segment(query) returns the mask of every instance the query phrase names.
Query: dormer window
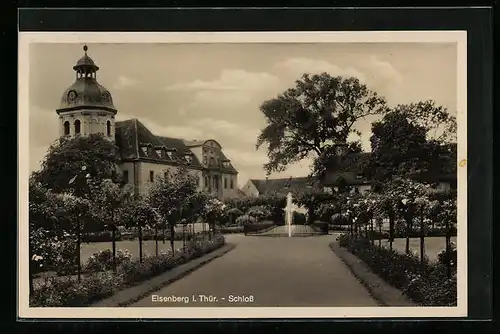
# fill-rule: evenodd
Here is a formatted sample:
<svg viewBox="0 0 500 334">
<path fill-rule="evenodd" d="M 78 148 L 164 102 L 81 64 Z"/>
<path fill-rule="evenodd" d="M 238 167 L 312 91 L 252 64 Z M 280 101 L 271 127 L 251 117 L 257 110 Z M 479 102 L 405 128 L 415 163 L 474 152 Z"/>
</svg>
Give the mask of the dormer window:
<svg viewBox="0 0 500 334">
<path fill-rule="evenodd" d="M 158 147 L 155 147 L 156 154 L 161 158 L 164 158 L 165 147 L 161 146 L 156 146 Z"/>
<path fill-rule="evenodd" d="M 152 144 L 148 143 L 147 144 L 143 144 L 141 145 L 141 149 L 146 157 L 150 156 L 151 154 Z"/>
<path fill-rule="evenodd" d="M 165 148 L 168 158 L 172 159 L 173 158 L 173 154 L 178 151 L 177 150 L 176 148 L 168 149 L 170 148 Z"/>
</svg>

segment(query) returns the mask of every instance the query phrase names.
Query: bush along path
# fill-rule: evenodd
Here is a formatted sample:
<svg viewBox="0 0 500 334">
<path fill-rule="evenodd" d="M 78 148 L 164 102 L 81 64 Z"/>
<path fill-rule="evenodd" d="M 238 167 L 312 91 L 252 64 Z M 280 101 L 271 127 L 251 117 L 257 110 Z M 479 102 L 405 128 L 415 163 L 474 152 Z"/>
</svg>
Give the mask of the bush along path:
<svg viewBox="0 0 500 334">
<path fill-rule="evenodd" d="M 401 254 L 396 251 L 373 245 L 369 239 L 342 234 L 338 239 L 338 245 L 331 244 L 333 250 L 337 247 L 343 248 L 348 251 L 366 264 L 370 270 L 388 284 L 397 289 L 412 302 L 421 306 L 437 306 L 446 307 L 457 305 L 457 282 L 456 259 L 456 250 L 449 251 L 452 258 L 454 253 L 455 259 L 448 261 L 446 254 L 440 254 L 438 262 L 434 263 L 427 260 L 423 263 L 417 255 L 411 254 Z M 377 295 L 376 282 L 363 282 L 368 288 L 375 286 L 375 289 L 369 289 Z M 451 263 L 452 267 L 450 276 L 450 268 L 443 263 Z M 384 299 L 385 296 L 378 294 L 377 299 Z M 369 275 L 363 275 L 367 280 L 372 280 Z M 397 303 L 405 303 L 400 299 Z M 360 280 L 364 278 L 357 275 Z M 344 259 L 347 263 L 350 259 Z M 393 296 L 388 298 L 394 300 Z M 352 265 L 351 270 L 355 271 Z M 378 289 L 384 294 L 383 290 Z"/>
<path fill-rule="evenodd" d="M 159 254 L 158 256 L 150 256 L 143 258 L 142 262 L 125 257 L 117 267 L 116 271 L 110 270 L 106 259 L 101 265 L 98 258 L 94 259 L 92 265 L 95 270 L 92 274 L 83 277 L 79 283 L 75 278 L 53 276 L 48 278 L 46 284 L 37 287 L 30 298 L 30 307 L 75 307 L 88 306 L 113 295 L 120 291 L 134 286 L 151 278 L 162 274 L 219 249 L 225 245 L 225 238 L 221 235 L 216 235 L 210 240 L 198 241 L 189 243 L 184 250 Z M 202 265 L 204 261 L 199 261 Z"/>
</svg>

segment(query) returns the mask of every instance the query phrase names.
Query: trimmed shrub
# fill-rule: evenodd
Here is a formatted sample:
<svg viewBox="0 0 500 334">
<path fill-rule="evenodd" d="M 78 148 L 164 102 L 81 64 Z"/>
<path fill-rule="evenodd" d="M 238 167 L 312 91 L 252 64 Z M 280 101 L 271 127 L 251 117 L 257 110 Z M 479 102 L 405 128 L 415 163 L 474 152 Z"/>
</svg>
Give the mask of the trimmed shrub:
<svg viewBox="0 0 500 334">
<path fill-rule="evenodd" d="M 305 225 L 307 222 L 306 215 L 303 213 L 298 212 L 294 211 L 293 218 L 293 224 L 298 225 Z"/>
<path fill-rule="evenodd" d="M 257 223 L 257 220 L 253 217 L 248 215 L 245 215 L 241 216 L 236 219 L 236 223 L 241 226 L 244 226 Z"/>
<path fill-rule="evenodd" d="M 274 228 L 276 225 L 272 222 L 265 222 L 261 223 L 253 224 L 248 224 L 244 226 L 244 233 L 246 234 L 250 234 L 263 233 L 269 230 Z"/>
<path fill-rule="evenodd" d="M 446 277 L 446 268 L 442 263 L 432 264 L 427 260 L 422 264 L 418 255 L 412 254 L 403 254 L 381 247 L 373 246 L 368 239 L 351 236 L 344 234 L 337 238 L 339 246 L 346 248 L 352 253 L 365 262 L 374 272 L 391 285 L 402 290 L 410 298 L 415 302 L 423 306 L 456 306 L 457 301 L 456 268 L 451 278 Z"/>
<path fill-rule="evenodd" d="M 113 255 L 112 250 L 106 249 L 95 253 L 91 255 L 84 266 L 84 271 L 89 272 L 94 272 L 105 271 L 113 269 Z M 115 262 L 117 266 L 130 261 L 132 256 L 128 250 L 116 250 Z"/>
<path fill-rule="evenodd" d="M 145 256 L 142 263 L 138 260 L 125 260 L 118 266 L 116 274 L 111 271 L 96 272 L 83 276 L 80 283 L 74 278 L 70 276 L 64 277 L 49 276 L 43 284 L 35 288 L 34 292 L 30 297 L 30 307 L 66 307 L 85 306 L 112 295 L 122 289 L 162 273 L 221 247 L 226 243 L 223 235 L 216 235 L 210 240 L 189 242 L 185 251 L 178 250 L 174 255 L 170 252 L 163 253 L 158 256 Z M 108 264 L 108 254 L 98 257 Z"/>
</svg>

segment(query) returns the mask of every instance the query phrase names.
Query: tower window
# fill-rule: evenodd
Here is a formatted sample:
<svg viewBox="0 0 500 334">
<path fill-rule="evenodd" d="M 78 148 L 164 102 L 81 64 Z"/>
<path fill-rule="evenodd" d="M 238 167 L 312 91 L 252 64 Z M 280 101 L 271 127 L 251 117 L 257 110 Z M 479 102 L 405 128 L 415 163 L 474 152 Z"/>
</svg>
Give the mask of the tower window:
<svg viewBox="0 0 500 334">
<path fill-rule="evenodd" d="M 228 178 L 224 177 L 224 188 L 227 189 L 227 179 Z"/>
<path fill-rule="evenodd" d="M 69 135 L 70 133 L 70 125 L 69 121 L 65 121 L 64 124 L 64 135 Z"/>
<path fill-rule="evenodd" d="M 123 173 L 123 179 L 124 183 L 128 183 L 129 181 L 129 174 L 128 170 L 125 170 Z"/>
<path fill-rule="evenodd" d="M 149 174 L 149 178 L 150 182 L 154 182 L 154 171 L 150 171 Z"/>
<path fill-rule="evenodd" d="M 75 120 L 74 124 L 75 128 L 75 134 L 80 134 L 81 130 L 81 124 L 79 120 Z"/>
<path fill-rule="evenodd" d="M 234 189 L 234 183 L 232 178 L 230 181 L 230 188 L 233 189 Z"/>
<path fill-rule="evenodd" d="M 107 122 L 107 136 L 111 136 L 111 124 L 109 120 Z"/>
</svg>

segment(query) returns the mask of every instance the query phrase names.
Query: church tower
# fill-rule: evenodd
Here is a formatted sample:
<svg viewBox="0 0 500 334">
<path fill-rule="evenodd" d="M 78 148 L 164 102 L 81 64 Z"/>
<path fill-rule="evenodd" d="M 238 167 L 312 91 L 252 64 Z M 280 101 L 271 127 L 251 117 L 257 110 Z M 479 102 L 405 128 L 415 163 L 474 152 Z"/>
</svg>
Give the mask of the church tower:
<svg viewBox="0 0 500 334">
<path fill-rule="evenodd" d="M 97 82 L 97 72 L 99 68 L 87 54 L 88 46 L 83 46 L 84 56 L 77 62 L 73 69 L 76 73 L 76 80 L 70 87 L 66 89 L 61 99 L 60 109 L 55 110 L 59 116 L 60 132 L 60 136 L 85 136 L 90 134 L 101 133 L 110 140 L 114 141 L 115 135 L 115 116 L 117 111 L 113 104 L 113 100 L 109 91 Z"/>
</svg>

